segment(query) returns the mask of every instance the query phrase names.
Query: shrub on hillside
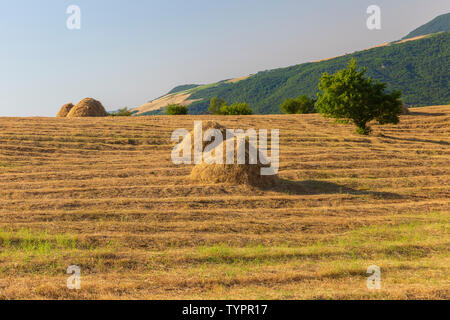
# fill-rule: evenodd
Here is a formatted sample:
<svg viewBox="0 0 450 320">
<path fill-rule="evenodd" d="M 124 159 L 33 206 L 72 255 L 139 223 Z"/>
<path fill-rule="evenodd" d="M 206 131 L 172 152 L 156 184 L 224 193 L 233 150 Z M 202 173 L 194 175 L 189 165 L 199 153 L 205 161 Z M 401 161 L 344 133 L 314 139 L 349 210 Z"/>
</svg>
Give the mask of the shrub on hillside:
<svg viewBox="0 0 450 320">
<path fill-rule="evenodd" d="M 312 99 L 305 95 L 302 95 L 297 98 L 293 98 L 287 99 L 284 102 L 280 107 L 281 111 L 288 114 L 302 114 L 312 113 L 316 112 L 314 107 L 316 100 Z"/>
<path fill-rule="evenodd" d="M 110 113 L 110 116 L 131 116 L 132 114 L 133 113 L 129 111 L 127 107 L 123 108 L 118 110 L 118 111 Z"/>
<path fill-rule="evenodd" d="M 185 106 L 184 106 L 177 104 L 172 104 L 167 107 L 167 114 L 170 115 L 187 115 L 188 113 L 188 108 Z"/>
<path fill-rule="evenodd" d="M 377 120 L 381 124 L 385 124 L 389 123 L 396 124 L 399 122 L 399 116 L 402 112 L 401 91 L 395 91 L 391 93 L 385 93 L 386 84 L 377 81 L 365 76 L 366 68 L 361 71 L 357 70 L 356 60 L 352 59 L 347 68 L 331 75 L 327 73 L 323 74 L 319 84 L 319 88 L 322 92 L 318 94 L 318 100 L 315 106 L 319 112 L 326 117 L 334 118 L 339 122 L 347 123 L 351 121 L 357 126 L 357 132 L 361 134 L 369 134 L 371 131 L 367 124 L 373 120 Z"/>
<path fill-rule="evenodd" d="M 235 103 L 231 105 L 226 105 L 220 108 L 220 114 L 225 115 L 252 115 L 253 111 L 249 108 L 248 104 L 244 102 L 245 103 Z"/>
<path fill-rule="evenodd" d="M 228 104 L 222 99 L 217 97 L 213 97 L 210 101 L 210 105 L 208 109 L 208 112 L 212 114 L 216 114 L 216 115 L 220 114 L 220 109 Z"/>
</svg>

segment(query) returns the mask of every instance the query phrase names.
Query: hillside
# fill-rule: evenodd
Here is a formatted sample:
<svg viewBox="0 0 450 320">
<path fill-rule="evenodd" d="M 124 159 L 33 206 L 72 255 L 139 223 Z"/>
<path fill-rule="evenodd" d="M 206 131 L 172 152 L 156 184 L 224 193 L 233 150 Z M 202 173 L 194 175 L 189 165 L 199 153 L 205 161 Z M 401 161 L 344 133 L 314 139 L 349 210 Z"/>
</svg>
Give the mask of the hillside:
<svg viewBox="0 0 450 320">
<path fill-rule="evenodd" d="M 450 13 L 448 13 L 439 16 L 424 25 L 421 26 L 413 31 L 403 38 L 404 39 L 408 39 L 420 36 L 425 35 L 441 32 L 446 32 L 450 31 Z"/>
<path fill-rule="evenodd" d="M 224 81 L 217 83 L 198 87 L 178 93 L 182 98 L 183 103 L 189 98 L 190 114 L 201 114 L 207 110 L 210 99 L 215 96 L 223 98 L 230 103 L 246 101 L 256 113 L 263 114 L 280 113 L 279 106 L 285 99 L 303 94 L 315 96 L 318 91 L 318 82 L 323 72 L 333 73 L 345 67 L 353 56 L 359 65 L 367 67 L 369 76 L 388 84 L 388 90 L 398 89 L 402 91 L 404 102 L 410 105 L 419 106 L 434 104 L 446 104 L 450 102 L 449 80 L 450 40 L 450 32 L 446 32 L 397 42 L 346 55 L 323 61 L 302 64 L 290 67 L 261 72 L 238 81 Z M 162 112 L 156 108 L 142 108 L 138 109 L 143 114 L 157 114 Z"/>
<path fill-rule="evenodd" d="M 135 108 L 131 110 L 135 115 L 141 115 L 146 112 L 156 110 L 165 110 L 165 106 L 166 107 L 171 104 L 189 105 L 193 102 L 199 101 L 190 99 L 191 94 L 187 91 L 182 91 L 168 94 L 162 97 L 149 102 L 139 107 Z"/>
<path fill-rule="evenodd" d="M 63 118 L 0 118 L 0 299 L 356 299 L 450 299 L 448 286 L 450 205 L 448 183 L 450 179 L 450 105 L 412 109 L 413 115 L 403 116 L 399 125 L 374 126 L 373 135 L 365 137 L 354 134 L 354 126 L 338 125 L 318 115 L 277 115 L 230 117 L 201 116 L 67 119 Z M 228 184 L 196 184 L 187 179 L 193 166 L 176 166 L 170 160 L 173 145 L 170 139 L 173 129 L 192 128 L 194 120 L 212 120 L 231 128 L 280 128 L 280 177 L 284 182 L 280 187 L 264 190 Z M 366 288 L 367 267 L 375 264 L 382 268 L 382 290 L 372 293 Z M 67 267 L 74 264 L 81 266 L 82 291 L 67 290 Z"/>
<path fill-rule="evenodd" d="M 190 84 L 186 85 L 181 85 L 174 88 L 168 93 L 168 95 L 184 91 L 195 88 L 200 86 L 202 85 L 193 84 Z"/>
</svg>

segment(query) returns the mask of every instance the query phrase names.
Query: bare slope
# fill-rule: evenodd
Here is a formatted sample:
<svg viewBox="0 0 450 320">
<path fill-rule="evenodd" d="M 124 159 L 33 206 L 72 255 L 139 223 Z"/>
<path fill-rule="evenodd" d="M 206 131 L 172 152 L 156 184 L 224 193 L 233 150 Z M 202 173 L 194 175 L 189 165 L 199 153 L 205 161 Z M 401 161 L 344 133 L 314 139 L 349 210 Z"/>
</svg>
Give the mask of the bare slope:
<svg viewBox="0 0 450 320">
<path fill-rule="evenodd" d="M 189 105 L 189 104 L 199 100 L 190 100 L 189 98 L 190 94 L 183 91 L 166 95 L 160 98 L 156 99 L 141 106 L 133 109 L 131 111 L 136 112 L 136 116 L 146 112 L 157 110 L 164 108 L 171 104 Z"/>
<path fill-rule="evenodd" d="M 183 86 L 179 86 L 170 91 L 168 94 L 147 103 L 141 106 L 135 108 L 131 110 L 136 115 L 142 115 L 149 112 L 163 109 L 164 108 L 171 104 L 179 104 L 187 106 L 203 99 L 190 99 L 190 96 L 195 92 L 200 90 L 209 88 L 221 84 L 219 83 L 213 83 L 215 84 L 203 85 L 186 85 L 188 89 L 179 91 L 178 88 L 183 88 Z M 250 76 L 244 76 L 242 77 L 236 78 L 224 81 L 226 83 L 237 83 L 248 78 Z"/>
</svg>

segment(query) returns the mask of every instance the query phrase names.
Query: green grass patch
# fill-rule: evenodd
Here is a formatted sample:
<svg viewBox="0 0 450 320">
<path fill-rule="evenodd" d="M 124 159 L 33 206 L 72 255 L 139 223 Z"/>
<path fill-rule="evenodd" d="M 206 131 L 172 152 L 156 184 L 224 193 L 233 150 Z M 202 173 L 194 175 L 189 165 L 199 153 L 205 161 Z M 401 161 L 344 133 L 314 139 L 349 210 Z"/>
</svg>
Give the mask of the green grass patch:
<svg viewBox="0 0 450 320">
<path fill-rule="evenodd" d="M 8 230 L 0 229 L 0 240 L 1 254 L 3 255 L 14 252 L 20 252 L 38 255 L 48 255 L 54 251 L 69 250 L 79 248 L 80 244 L 74 236 L 63 234 L 50 235 L 47 231 L 35 231 L 26 228 L 22 228 L 18 230 Z"/>
<path fill-rule="evenodd" d="M 10 168 L 15 167 L 15 165 L 9 162 L 0 162 L 0 168 Z"/>
<path fill-rule="evenodd" d="M 243 247 L 232 246 L 222 243 L 202 246 L 186 254 L 188 261 L 211 264 L 271 265 L 284 261 L 298 260 L 303 261 L 308 260 L 313 261 L 333 259 L 338 259 L 348 261 L 354 261 L 364 258 L 380 258 L 384 259 L 394 257 L 401 259 L 419 259 L 432 254 L 446 253 L 445 237 L 449 238 L 450 232 L 449 213 L 434 212 L 429 214 L 426 221 L 420 220 L 362 227 L 323 241 L 315 241 L 301 246 L 290 244 L 271 246 L 261 244 Z M 170 261 L 170 248 L 165 260 Z"/>
</svg>

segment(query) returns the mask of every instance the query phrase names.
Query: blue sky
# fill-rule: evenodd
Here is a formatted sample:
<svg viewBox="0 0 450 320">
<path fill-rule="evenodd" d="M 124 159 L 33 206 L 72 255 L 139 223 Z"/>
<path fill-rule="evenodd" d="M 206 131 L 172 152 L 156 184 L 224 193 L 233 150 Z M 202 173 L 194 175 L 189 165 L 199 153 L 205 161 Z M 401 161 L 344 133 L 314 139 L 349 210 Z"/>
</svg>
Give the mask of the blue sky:
<svg viewBox="0 0 450 320">
<path fill-rule="evenodd" d="M 69 102 L 75 103 L 85 97 L 93 97 L 101 101 L 109 111 L 123 106 L 132 107 L 164 94 L 176 85 L 191 83 L 208 83 L 254 73 L 264 70 L 292 65 L 351 52 L 398 39 L 436 16 L 450 11 L 450 2 L 446 0 L 344 0 L 340 1 L 324 0 L 307 1 L 299 0 L 133 0 L 129 1 L 121 0 L 0 0 L 0 116 L 54 116 L 63 104 Z M 367 6 L 378 4 L 382 11 L 382 30 L 370 31 L 366 28 Z M 81 7 L 81 30 L 68 30 L 66 8 L 73 4 Z"/>
</svg>

